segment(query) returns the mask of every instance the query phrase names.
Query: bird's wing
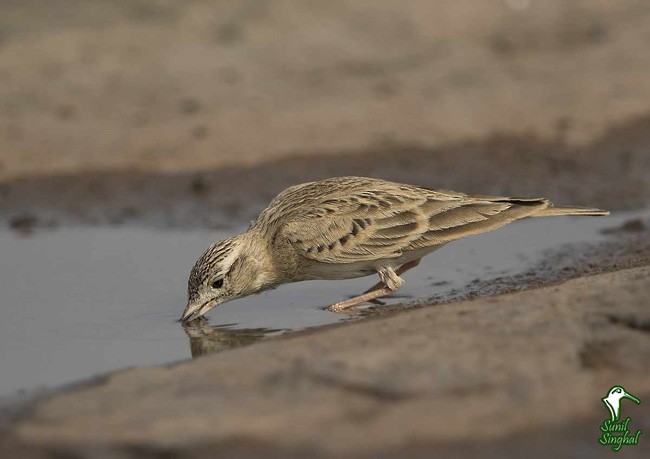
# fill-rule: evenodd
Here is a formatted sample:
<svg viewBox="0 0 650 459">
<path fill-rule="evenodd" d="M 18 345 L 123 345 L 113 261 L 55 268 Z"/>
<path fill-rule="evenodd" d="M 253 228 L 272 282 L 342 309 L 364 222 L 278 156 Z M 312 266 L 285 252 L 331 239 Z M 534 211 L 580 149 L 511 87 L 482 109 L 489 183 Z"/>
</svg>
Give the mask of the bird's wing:
<svg viewBox="0 0 650 459">
<path fill-rule="evenodd" d="M 377 190 L 372 190 L 347 194 L 342 197 L 332 197 L 324 200 L 297 215 L 280 229 L 280 234 L 288 239 L 297 252 L 306 258 L 325 263 L 349 263 L 377 259 L 398 257 L 407 246 L 428 230 L 428 220 L 423 208 L 427 201 L 426 196 L 414 194 L 393 194 Z M 451 208 L 459 205 L 454 200 L 436 202 L 439 208 Z"/>
<path fill-rule="evenodd" d="M 398 257 L 406 251 L 440 245 L 465 236 L 491 230 L 517 219 L 532 214 L 541 206 L 548 205 L 544 200 L 512 200 L 508 198 L 471 197 L 457 193 L 409 188 L 400 188 L 399 192 L 376 190 L 361 191 L 337 197 L 328 197 L 295 215 L 279 229 L 278 235 L 287 239 L 300 255 L 306 258 L 325 263 L 346 263 Z"/>
<path fill-rule="evenodd" d="M 462 203 L 456 207 L 432 214 L 429 219 L 429 229 L 407 247 L 411 250 L 444 244 L 460 238 L 493 230 L 519 219 L 530 216 L 549 206 L 548 200 L 541 198 L 522 199 L 518 198 L 466 196 Z"/>
</svg>

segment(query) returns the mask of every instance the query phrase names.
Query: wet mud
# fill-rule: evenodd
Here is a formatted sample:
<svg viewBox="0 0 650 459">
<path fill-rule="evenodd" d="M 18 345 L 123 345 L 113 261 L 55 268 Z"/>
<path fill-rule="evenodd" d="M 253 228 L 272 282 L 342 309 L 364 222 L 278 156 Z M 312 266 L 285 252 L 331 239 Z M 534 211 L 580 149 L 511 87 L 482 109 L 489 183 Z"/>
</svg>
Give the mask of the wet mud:
<svg viewBox="0 0 650 459">
<path fill-rule="evenodd" d="M 648 207 L 650 193 L 650 115 L 627 122 L 611 129 L 599 139 L 583 147 L 572 147 L 560 142 L 549 142 L 530 136 L 498 136 L 433 148 L 415 144 L 388 144 L 366 150 L 304 155 L 299 152 L 294 156 L 249 166 L 227 167 L 210 171 L 172 173 L 127 171 L 87 171 L 78 174 L 42 175 L 7 180 L 0 184 L 0 224 L 25 234 L 35 229 L 79 225 L 130 225 L 169 228 L 229 228 L 246 223 L 258 214 L 278 192 L 294 184 L 333 176 L 356 175 L 383 178 L 427 187 L 450 189 L 469 193 L 549 198 L 558 204 L 599 207 L 611 210 L 627 210 Z"/>
</svg>

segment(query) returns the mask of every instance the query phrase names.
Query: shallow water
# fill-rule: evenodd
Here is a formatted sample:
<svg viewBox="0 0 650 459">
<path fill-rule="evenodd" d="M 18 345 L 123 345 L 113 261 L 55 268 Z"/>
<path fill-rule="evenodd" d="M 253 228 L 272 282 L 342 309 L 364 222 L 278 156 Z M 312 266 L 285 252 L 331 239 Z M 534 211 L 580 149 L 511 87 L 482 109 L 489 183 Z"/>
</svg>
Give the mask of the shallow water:
<svg viewBox="0 0 650 459">
<path fill-rule="evenodd" d="M 276 290 L 223 305 L 209 312 L 210 321 L 185 329 L 176 322 L 185 304 L 186 279 L 193 262 L 212 240 L 232 234 L 209 231 L 168 231 L 118 227 L 112 228 L 73 228 L 43 232 L 27 237 L 10 232 L 0 232 L 0 397 L 20 390 L 61 384 L 126 366 L 157 364 L 185 359 L 197 355 L 247 344 L 270 335 L 345 320 L 350 318 L 322 310 L 323 306 L 363 291 L 377 280 L 373 277 L 344 281 L 312 281 L 283 286 Z M 454 242 L 425 258 L 418 268 L 405 274 L 406 286 L 389 303 L 412 298 L 461 292 L 477 279 L 488 280 L 524 272 L 543 259 L 544 254 L 568 244 L 599 241 L 605 237 L 599 230 L 616 226 L 646 213 L 624 213 L 602 218 L 569 217 L 525 220 L 493 232 Z"/>
</svg>

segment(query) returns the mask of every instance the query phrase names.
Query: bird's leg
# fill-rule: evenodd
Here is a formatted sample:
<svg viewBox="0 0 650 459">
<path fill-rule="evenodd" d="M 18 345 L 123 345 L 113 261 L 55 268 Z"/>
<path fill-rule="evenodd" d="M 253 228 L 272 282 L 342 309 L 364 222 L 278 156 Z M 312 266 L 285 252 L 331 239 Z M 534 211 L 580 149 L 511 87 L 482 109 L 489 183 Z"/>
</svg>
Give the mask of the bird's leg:
<svg viewBox="0 0 650 459">
<path fill-rule="evenodd" d="M 400 266 L 395 272 L 399 276 L 405 272 L 419 265 L 421 258 L 408 262 Z M 362 293 L 368 293 L 376 290 L 385 286 L 384 282 L 380 281 L 364 292 Z"/>
<path fill-rule="evenodd" d="M 381 281 L 378 285 L 382 286 L 383 284 L 384 287 L 368 291 L 360 295 L 347 300 L 330 305 L 326 309 L 333 312 L 342 312 L 351 307 L 366 302 L 371 301 L 378 298 L 388 296 L 393 294 L 402 286 L 404 282 L 392 268 L 388 267 L 378 271 Z"/>
<path fill-rule="evenodd" d="M 395 292 L 387 287 L 375 290 L 344 301 L 333 304 L 327 307 L 326 310 L 333 312 L 343 312 L 351 307 L 365 302 L 374 300 L 374 299 L 391 295 Z"/>
</svg>

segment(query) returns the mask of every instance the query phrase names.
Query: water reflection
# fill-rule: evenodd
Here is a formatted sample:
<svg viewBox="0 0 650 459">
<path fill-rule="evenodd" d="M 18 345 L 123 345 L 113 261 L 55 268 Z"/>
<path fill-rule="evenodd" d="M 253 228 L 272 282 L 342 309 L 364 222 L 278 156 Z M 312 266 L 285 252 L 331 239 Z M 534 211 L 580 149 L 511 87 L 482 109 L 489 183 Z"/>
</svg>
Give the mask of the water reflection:
<svg viewBox="0 0 650 459">
<path fill-rule="evenodd" d="M 237 324 L 230 324 L 210 325 L 206 318 L 202 317 L 192 321 L 181 324 L 190 341 L 190 350 L 193 358 L 200 356 L 248 345 L 267 337 L 280 334 L 287 330 L 282 329 L 262 328 L 248 328 L 240 329 L 232 328 Z"/>
</svg>

